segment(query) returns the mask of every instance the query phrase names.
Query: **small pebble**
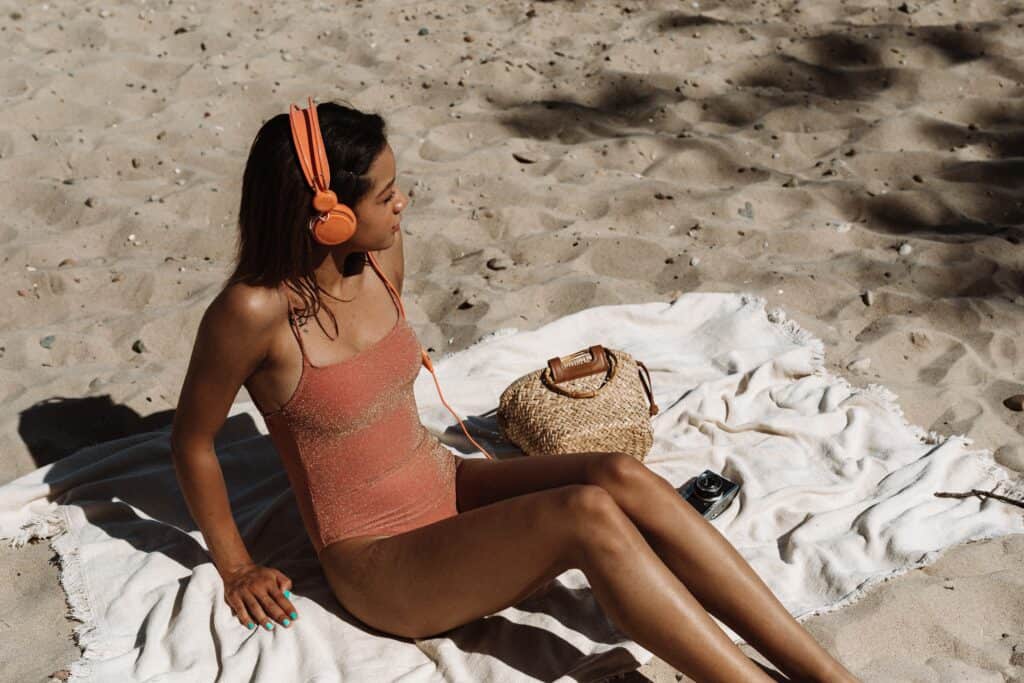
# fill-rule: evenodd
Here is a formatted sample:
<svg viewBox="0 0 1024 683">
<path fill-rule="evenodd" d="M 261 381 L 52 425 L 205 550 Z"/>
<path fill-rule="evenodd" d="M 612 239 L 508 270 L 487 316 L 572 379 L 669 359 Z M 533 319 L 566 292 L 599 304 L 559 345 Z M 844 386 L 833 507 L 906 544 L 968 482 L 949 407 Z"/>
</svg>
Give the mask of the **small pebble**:
<svg viewBox="0 0 1024 683">
<path fill-rule="evenodd" d="M 1024 410 L 1024 394 L 1018 394 L 1005 399 L 1003 403 L 1006 407 L 1017 412 Z"/>
<path fill-rule="evenodd" d="M 51 348 L 55 340 L 55 335 L 48 335 L 41 338 L 40 343 L 41 346 L 47 349 Z"/>
<path fill-rule="evenodd" d="M 695 256 L 691 258 L 690 263 L 691 266 L 695 266 L 699 265 L 700 261 L 700 257 Z"/>
<path fill-rule="evenodd" d="M 904 243 L 900 245 L 898 251 L 899 255 L 904 256 L 909 255 L 912 251 L 912 246 L 908 243 Z"/>
<path fill-rule="evenodd" d="M 738 214 L 752 220 L 754 217 L 753 209 L 751 204 L 749 201 L 745 203 L 743 208 L 738 210 Z"/>
<path fill-rule="evenodd" d="M 77 264 L 76 259 L 72 258 L 66 258 L 59 262 L 58 267 L 62 267 L 66 265 L 70 265 L 72 266 Z"/>
<path fill-rule="evenodd" d="M 854 372 L 865 372 L 870 366 L 871 362 L 871 358 L 861 358 L 851 362 L 847 365 L 847 369 Z"/>
<path fill-rule="evenodd" d="M 422 36 L 430 34 L 429 33 L 429 29 L 425 27 L 419 28 L 418 35 Z"/>
<path fill-rule="evenodd" d="M 139 158 L 132 158 L 131 160 L 131 164 L 133 168 L 137 169 L 141 166 L 142 162 Z"/>
<path fill-rule="evenodd" d="M 85 200 L 85 204 L 86 206 L 91 208 L 95 207 L 98 203 L 97 199 L 93 197 L 90 197 Z"/>
<path fill-rule="evenodd" d="M 865 305 L 872 306 L 874 301 L 874 296 L 872 291 L 868 290 L 861 295 L 861 297 Z"/>
<path fill-rule="evenodd" d="M 146 347 L 141 339 L 136 339 L 132 346 L 132 350 L 137 353 L 141 353 L 146 351 Z"/>
</svg>

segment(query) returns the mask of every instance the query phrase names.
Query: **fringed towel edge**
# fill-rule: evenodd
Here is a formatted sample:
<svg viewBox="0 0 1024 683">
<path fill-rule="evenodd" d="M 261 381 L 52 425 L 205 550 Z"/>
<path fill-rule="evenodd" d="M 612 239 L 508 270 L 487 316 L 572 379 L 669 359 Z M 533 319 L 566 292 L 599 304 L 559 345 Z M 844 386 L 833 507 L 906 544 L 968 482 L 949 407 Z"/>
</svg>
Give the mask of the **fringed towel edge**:
<svg viewBox="0 0 1024 683">
<path fill-rule="evenodd" d="M 825 615 L 849 606 L 857 602 L 876 586 L 914 570 L 923 568 L 933 564 L 951 550 L 965 545 L 987 541 L 1021 533 L 1020 530 L 1007 529 L 998 532 L 985 534 L 965 539 L 958 543 L 926 553 L 916 562 L 868 577 L 855 588 L 835 602 L 818 608 L 812 608 L 794 616 L 798 622 L 816 616 Z"/>
<path fill-rule="evenodd" d="M 79 622 L 73 629 L 73 638 L 82 655 L 67 667 L 69 674 L 68 683 L 88 683 L 92 678 L 92 664 L 94 660 L 102 659 L 111 655 L 110 649 L 91 604 L 80 556 L 80 545 L 69 518 L 69 507 L 55 504 L 52 508 L 36 513 L 21 525 L 17 533 L 7 538 L 10 547 L 20 547 L 34 539 L 49 539 L 51 548 L 57 553 L 59 564 L 59 580 L 69 609 L 65 616 Z"/>
</svg>

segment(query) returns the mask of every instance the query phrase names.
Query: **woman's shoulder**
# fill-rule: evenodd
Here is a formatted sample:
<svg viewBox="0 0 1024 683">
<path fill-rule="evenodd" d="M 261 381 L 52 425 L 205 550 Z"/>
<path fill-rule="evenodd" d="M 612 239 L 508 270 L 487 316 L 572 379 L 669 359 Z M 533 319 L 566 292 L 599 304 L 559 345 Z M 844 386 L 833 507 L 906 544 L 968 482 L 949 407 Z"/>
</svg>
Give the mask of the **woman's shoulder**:
<svg viewBox="0 0 1024 683">
<path fill-rule="evenodd" d="M 287 319 L 288 301 L 282 287 L 255 285 L 239 282 L 232 282 L 225 285 L 221 291 L 211 302 L 207 310 L 207 315 L 215 317 L 232 326 L 247 332 L 258 332 L 274 326 Z"/>
</svg>

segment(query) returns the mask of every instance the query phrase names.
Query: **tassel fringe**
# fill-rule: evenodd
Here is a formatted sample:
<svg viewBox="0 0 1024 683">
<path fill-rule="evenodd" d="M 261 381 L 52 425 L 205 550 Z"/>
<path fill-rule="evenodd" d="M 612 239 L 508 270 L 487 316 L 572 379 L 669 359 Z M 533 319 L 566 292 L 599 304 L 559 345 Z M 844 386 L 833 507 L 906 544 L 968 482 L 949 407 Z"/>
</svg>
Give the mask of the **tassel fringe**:
<svg viewBox="0 0 1024 683">
<path fill-rule="evenodd" d="M 107 642 L 90 602 L 80 557 L 78 540 L 72 532 L 66 506 L 55 505 L 52 509 L 36 514 L 21 526 L 18 532 L 8 539 L 10 547 L 22 547 L 32 539 L 50 539 L 50 547 L 57 553 L 59 562 L 59 580 L 66 597 L 68 608 L 65 617 L 80 622 L 73 628 L 73 638 L 83 655 L 66 668 L 68 683 L 86 683 L 91 680 L 93 660 L 101 660 L 117 654 Z"/>
</svg>

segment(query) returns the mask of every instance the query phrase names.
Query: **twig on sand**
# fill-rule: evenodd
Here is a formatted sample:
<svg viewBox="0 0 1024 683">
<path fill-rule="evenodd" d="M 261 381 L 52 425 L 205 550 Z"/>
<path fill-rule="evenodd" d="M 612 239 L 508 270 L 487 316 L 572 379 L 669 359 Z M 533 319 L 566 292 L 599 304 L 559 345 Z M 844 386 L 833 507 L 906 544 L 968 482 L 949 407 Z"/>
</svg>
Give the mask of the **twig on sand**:
<svg viewBox="0 0 1024 683">
<path fill-rule="evenodd" d="M 1024 501 L 1019 500 L 998 494 L 993 491 L 986 491 L 978 489 L 971 489 L 970 491 L 961 493 L 955 492 L 934 492 L 935 497 L 956 498 L 967 498 L 973 496 L 978 496 L 983 498 L 990 497 L 1020 507 L 1024 508 Z"/>
</svg>

